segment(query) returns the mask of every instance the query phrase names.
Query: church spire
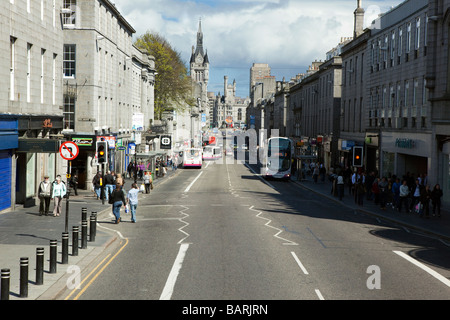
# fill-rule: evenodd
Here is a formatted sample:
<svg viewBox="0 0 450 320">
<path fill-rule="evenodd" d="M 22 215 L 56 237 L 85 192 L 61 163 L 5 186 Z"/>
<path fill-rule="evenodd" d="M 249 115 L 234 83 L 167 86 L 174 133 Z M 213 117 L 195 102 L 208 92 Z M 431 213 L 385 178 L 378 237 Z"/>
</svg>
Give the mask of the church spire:
<svg viewBox="0 0 450 320">
<path fill-rule="evenodd" d="M 197 46 L 195 54 L 196 57 L 199 54 L 201 54 L 202 58 L 204 56 L 203 45 L 203 34 L 201 24 L 201 17 L 199 20 L 199 26 L 197 34 Z"/>
</svg>

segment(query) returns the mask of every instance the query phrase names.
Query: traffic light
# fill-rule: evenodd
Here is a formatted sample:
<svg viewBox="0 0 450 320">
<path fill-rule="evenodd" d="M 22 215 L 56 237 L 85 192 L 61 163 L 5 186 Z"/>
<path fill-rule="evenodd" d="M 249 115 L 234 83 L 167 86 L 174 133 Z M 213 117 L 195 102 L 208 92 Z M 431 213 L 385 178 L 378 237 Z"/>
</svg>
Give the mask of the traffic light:
<svg viewBox="0 0 450 320">
<path fill-rule="evenodd" d="M 97 153 L 98 163 L 107 163 L 108 161 L 107 153 L 108 147 L 108 143 L 105 141 L 97 141 L 96 146 Z"/>
<path fill-rule="evenodd" d="M 353 146 L 353 166 L 356 167 L 363 167 L 364 160 L 363 157 L 363 147 L 359 146 L 355 146 L 354 148 Z"/>
</svg>

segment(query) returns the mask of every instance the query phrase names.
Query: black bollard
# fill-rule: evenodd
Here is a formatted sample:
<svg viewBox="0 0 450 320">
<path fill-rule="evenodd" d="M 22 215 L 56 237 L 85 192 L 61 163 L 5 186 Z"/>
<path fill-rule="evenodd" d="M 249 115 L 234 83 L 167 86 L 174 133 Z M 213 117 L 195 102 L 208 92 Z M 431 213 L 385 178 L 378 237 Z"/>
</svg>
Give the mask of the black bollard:
<svg viewBox="0 0 450 320">
<path fill-rule="evenodd" d="M 82 221 L 87 220 L 87 208 L 82 208 L 81 222 Z"/>
<path fill-rule="evenodd" d="M 43 279 L 44 255 L 44 248 L 37 248 L 36 253 L 36 285 L 42 285 L 43 283 Z"/>
<path fill-rule="evenodd" d="M 9 300 L 10 282 L 10 269 L 1 269 L 1 282 L 0 287 L 1 285 L 1 290 L 0 299 L 3 300 Z"/>
<path fill-rule="evenodd" d="M 24 257 L 20 258 L 20 298 L 24 298 L 28 297 L 28 272 L 29 260 L 27 257 Z"/>
<path fill-rule="evenodd" d="M 82 222 L 82 234 L 81 245 L 81 249 L 86 249 L 87 247 L 87 222 L 88 221 L 84 220 Z"/>
<path fill-rule="evenodd" d="M 96 218 L 95 216 L 91 214 L 90 219 L 90 242 L 94 242 L 95 241 L 96 231 Z"/>
<path fill-rule="evenodd" d="M 69 235 L 67 232 L 63 232 L 62 235 L 62 258 L 61 263 L 64 264 L 68 264 L 68 249 Z"/>
<path fill-rule="evenodd" d="M 74 256 L 78 256 L 78 252 L 79 234 L 79 227 L 77 226 L 73 226 L 72 241 L 72 255 Z"/>
<path fill-rule="evenodd" d="M 49 273 L 56 273 L 57 271 L 57 240 L 50 240 L 50 264 Z"/>
</svg>

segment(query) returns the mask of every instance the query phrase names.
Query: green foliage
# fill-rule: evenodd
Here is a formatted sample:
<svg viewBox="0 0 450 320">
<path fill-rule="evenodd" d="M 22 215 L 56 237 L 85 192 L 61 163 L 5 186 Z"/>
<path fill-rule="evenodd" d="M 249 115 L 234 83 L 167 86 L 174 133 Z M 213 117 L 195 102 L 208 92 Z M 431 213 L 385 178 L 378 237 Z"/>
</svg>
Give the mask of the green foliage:
<svg viewBox="0 0 450 320">
<path fill-rule="evenodd" d="M 183 62 L 180 53 L 175 50 L 165 38 L 158 34 L 147 32 L 136 40 L 135 45 L 140 49 L 155 57 L 155 66 L 157 74 L 155 80 L 155 119 L 161 119 L 162 112 L 172 110 L 183 111 L 189 106 L 196 105 L 192 95 L 192 81 L 187 72 L 187 68 Z"/>
</svg>

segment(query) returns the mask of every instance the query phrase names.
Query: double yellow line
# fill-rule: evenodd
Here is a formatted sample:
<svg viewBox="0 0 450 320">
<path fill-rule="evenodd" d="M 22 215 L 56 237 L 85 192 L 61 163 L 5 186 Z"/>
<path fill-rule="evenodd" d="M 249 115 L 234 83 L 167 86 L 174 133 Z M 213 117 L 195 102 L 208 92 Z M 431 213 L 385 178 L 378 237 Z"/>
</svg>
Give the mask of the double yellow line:
<svg viewBox="0 0 450 320">
<path fill-rule="evenodd" d="M 73 299 L 74 300 L 78 300 L 79 298 L 86 290 L 97 278 L 106 268 L 118 255 L 127 245 L 128 244 L 128 240 L 129 239 L 125 238 L 125 242 L 121 248 L 110 258 L 111 254 L 108 254 L 80 283 L 80 287 L 82 287 L 85 282 L 94 274 L 94 276 L 86 284 L 82 289 Z M 63 300 L 69 300 L 74 293 L 80 289 L 76 288 L 70 292 L 70 294 Z M 103 265 L 104 266 L 100 269 L 98 268 Z M 107 261 L 105 264 L 103 262 Z M 97 269 L 99 269 L 98 271 L 97 273 Z"/>
</svg>

